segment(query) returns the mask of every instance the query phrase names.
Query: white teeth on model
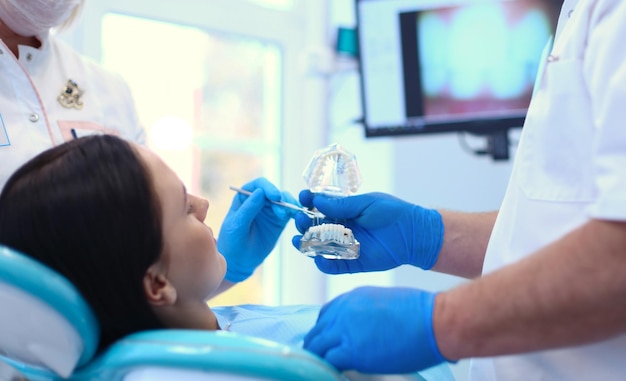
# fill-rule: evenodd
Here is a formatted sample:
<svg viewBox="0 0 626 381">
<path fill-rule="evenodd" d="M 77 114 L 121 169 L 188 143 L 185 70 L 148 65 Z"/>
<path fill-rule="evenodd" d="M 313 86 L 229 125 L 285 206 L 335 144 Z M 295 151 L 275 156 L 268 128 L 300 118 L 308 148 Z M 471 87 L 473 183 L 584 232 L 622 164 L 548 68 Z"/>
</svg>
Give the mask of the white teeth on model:
<svg viewBox="0 0 626 381">
<path fill-rule="evenodd" d="M 311 226 L 304 234 L 301 240 L 301 244 L 300 251 L 308 256 L 321 256 L 327 259 L 347 259 L 345 260 L 357 259 L 359 256 L 360 243 L 354 238 L 352 230 L 340 224 L 324 223 L 325 224 Z"/>
<path fill-rule="evenodd" d="M 323 242 L 333 241 L 340 244 L 347 245 L 353 243 L 354 239 L 351 229 L 339 224 L 331 224 L 326 223 L 316 226 L 312 226 L 307 230 L 302 239 L 305 241 L 309 241 L 313 239 Z"/>
</svg>

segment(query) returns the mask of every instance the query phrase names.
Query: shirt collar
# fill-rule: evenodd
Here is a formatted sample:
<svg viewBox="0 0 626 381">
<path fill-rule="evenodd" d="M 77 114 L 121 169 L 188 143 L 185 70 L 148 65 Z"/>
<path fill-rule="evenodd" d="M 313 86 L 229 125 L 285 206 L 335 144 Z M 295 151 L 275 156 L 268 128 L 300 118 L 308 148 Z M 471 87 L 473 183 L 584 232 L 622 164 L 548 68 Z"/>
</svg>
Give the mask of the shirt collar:
<svg viewBox="0 0 626 381">
<path fill-rule="evenodd" d="M 27 45 L 19 45 L 18 48 L 19 56 L 19 60 L 22 65 L 28 66 L 33 65 L 40 60 L 40 58 L 46 54 L 49 50 L 49 37 L 51 33 L 47 32 L 36 37 L 40 41 L 41 45 L 39 48 L 32 47 Z"/>
<path fill-rule="evenodd" d="M 561 11 L 558 21 L 557 28 L 555 35 L 555 40 L 559 35 L 567 22 L 571 16 L 579 0 L 564 0 Z"/>
</svg>

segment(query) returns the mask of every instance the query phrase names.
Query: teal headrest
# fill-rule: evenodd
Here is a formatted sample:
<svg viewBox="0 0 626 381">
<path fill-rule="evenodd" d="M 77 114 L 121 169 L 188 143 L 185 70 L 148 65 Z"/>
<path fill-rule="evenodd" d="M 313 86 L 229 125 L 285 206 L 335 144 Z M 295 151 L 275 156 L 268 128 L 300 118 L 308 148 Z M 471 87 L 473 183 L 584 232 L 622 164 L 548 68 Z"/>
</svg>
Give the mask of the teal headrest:
<svg viewBox="0 0 626 381">
<path fill-rule="evenodd" d="M 54 270 L 31 258 L 0 244 L 0 300 L 2 304 L 0 311 L 0 352 L 16 364 L 33 365 L 49 369 L 62 376 L 68 376 L 76 366 L 86 364 L 94 355 L 99 341 L 99 330 L 97 321 L 91 309 L 74 286 L 65 278 Z M 62 332 L 54 331 L 66 328 L 71 336 L 76 338 L 77 343 L 68 343 L 70 338 Z"/>
</svg>

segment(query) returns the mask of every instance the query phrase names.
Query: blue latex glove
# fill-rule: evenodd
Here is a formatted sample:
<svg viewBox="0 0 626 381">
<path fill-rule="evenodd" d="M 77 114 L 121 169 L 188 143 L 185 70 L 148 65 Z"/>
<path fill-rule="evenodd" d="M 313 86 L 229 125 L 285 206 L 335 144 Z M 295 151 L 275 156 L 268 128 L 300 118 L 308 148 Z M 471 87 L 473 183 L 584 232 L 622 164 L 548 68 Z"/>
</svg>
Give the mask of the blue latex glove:
<svg viewBox="0 0 626 381">
<path fill-rule="evenodd" d="M 270 203 L 268 200 L 288 202 L 299 205 L 295 199 L 288 192 L 282 192 L 265 178 L 258 178 L 242 186 L 242 189 L 252 192 L 250 196 L 238 193 L 234 197 L 230 208 L 221 227 L 217 243 L 218 250 L 225 257 L 227 264 L 225 279 L 232 282 L 240 282 L 248 278 L 274 248 L 287 223 L 296 212 L 291 209 Z"/>
<path fill-rule="evenodd" d="M 407 288 L 390 288 L 362 287 L 341 295 L 324 306 L 321 310 L 315 326 L 304 338 L 304 348 L 318 355 L 340 370 L 354 370 L 364 373 L 393 374 L 419 371 L 447 361 L 439 352 L 432 325 L 433 308 L 436 295 L 425 291 Z"/>
<path fill-rule="evenodd" d="M 314 206 L 327 217 L 327 221 L 340 223 L 350 228 L 360 244 L 360 257 L 353 260 L 326 259 L 320 256 L 315 257 L 315 263 L 322 272 L 333 274 L 388 270 L 404 264 L 409 264 L 428 270 L 436 263 L 443 240 L 444 228 L 440 213 L 433 209 L 426 209 L 383 193 L 371 193 L 340 198 L 311 193 L 309 190 L 302 190 L 299 195 L 301 204 L 306 207 Z M 302 233 L 311 225 L 311 219 L 302 213 L 298 213 L 295 218 L 298 230 Z M 298 235 L 292 238 L 293 245 L 299 249 L 302 236 Z"/>
</svg>

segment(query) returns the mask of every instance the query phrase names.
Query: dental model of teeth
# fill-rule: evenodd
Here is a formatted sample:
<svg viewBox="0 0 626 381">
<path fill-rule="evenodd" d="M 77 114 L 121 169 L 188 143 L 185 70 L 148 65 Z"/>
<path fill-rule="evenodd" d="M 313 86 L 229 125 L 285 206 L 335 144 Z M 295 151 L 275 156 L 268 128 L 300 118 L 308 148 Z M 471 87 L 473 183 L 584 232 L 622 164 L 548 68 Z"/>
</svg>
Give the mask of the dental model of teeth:
<svg viewBox="0 0 626 381">
<path fill-rule="evenodd" d="M 322 193 L 334 196 L 347 196 L 355 193 L 361 184 L 361 177 L 355 156 L 338 144 L 334 143 L 323 149 L 317 151 L 309 163 L 303 174 L 304 179 L 313 193 Z"/>
<path fill-rule="evenodd" d="M 361 184 L 361 177 L 355 156 L 338 144 L 334 143 L 315 152 L 303 174 L 305 180 L 311 192 L 324 194 L 335 197 L 345 197 L 354 194 Z M 302 235 L 300 251 L 308 256 L 322 256 L 328 259 L 355 259 L 359 257 L 360 245 L 349 228 L 339 223 L 331 223 L 323 218 L 312 218 L 312 226 Z"/>
<path fill-rule="evenodd" d="M 301 240 L 301 244 L 300 251 L 309 256 L 322 256 L 328 259 L 354 259 L 358 258 L 360 245 L 358 241 L 354 238 L 352 230 L 340 224 L 324 223 L 323 224 L 311 226 L 304 234 Z"/>
</svg>

